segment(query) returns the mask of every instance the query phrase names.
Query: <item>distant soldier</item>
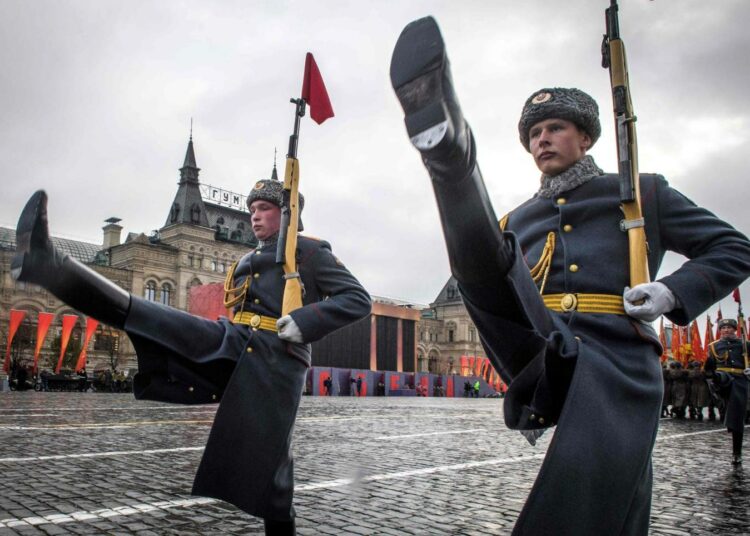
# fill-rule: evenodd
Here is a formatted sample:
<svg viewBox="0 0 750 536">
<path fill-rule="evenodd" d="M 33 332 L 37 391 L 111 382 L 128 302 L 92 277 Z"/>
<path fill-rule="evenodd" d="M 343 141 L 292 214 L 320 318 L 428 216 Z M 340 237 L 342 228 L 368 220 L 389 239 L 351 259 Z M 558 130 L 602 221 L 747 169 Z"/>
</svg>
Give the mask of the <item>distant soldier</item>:
<svg viewBox="0 0 750 536">
<path fill-rule="evenodd" d="M 725 407 L 724 424 L 732 435 L 732 445 L 733 449 L 732 464 L 739 466 L 742 462 L 742 447 L 745 419 L 747 410 L 750 375 L 750 370 L 747 366 L 747 356 L 750 349 L 750 343 L 746 342 L 743 349 L 743 341 L 736 335 L 737 323 L 734 319 L 728 319 L 719 320 L 718 325 L 721 337 L 709 345 L 709 355 L 706 362 L 705 369 L 712 379 L 719 395 L 724 399 Z"/>
<path fill-rule="evenodd" d="M 684 419 L 688 403 L 688 377 L 687 372 L 679 362 L 674 361 L 670 364 L 669 373 L 671 388 L 671 404 L 672 402 L 671 416 L 680 419 Z"/>
<path fill-rule="evenodd" d="M 703 420 L 703 408 L 709 404 L 710 398 L 710 394 L 706 380 L 706 376 L 699 361 L 694 360 L 689 363 L 688 372 L 689 394 L 689 413 L 691 419 Z"/>
<path fill-rule="evenodd" d="M 663 389 L 663 395 L 661 417 L 670 417 L 670 407 L 672 403 L 671 386 L 671 382 L 669 370 L 670 370 L 670 365 L 674 360 L 669 360 L 662 363 Z"/>
</svg>

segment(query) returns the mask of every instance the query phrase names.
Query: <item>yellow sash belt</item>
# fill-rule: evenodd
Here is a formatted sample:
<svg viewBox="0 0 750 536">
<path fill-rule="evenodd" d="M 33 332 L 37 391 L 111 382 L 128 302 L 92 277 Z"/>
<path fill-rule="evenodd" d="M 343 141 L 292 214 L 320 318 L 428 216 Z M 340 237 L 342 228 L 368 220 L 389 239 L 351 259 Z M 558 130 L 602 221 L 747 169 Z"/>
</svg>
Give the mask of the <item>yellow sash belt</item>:
<svg viewBox="0 0 750 536">
<path fill-rule="evenodd" d="M 625 315 L 622 297 L 617 295 L 573 293 L 565 294 L 553 294 L 541 295 L 547 308 L 556 312 L 571 312 L 612 314 Z"/>
<path fill-rule="evenodd" d="M 260 329 L 275 332 L 277 332 L 276 322 L 276 318 L 259 315 L 251 312 L 240 312 L 234 315 L 233 322 L 250 326 L 252 329 L 256 330 Z"/>
</svg>

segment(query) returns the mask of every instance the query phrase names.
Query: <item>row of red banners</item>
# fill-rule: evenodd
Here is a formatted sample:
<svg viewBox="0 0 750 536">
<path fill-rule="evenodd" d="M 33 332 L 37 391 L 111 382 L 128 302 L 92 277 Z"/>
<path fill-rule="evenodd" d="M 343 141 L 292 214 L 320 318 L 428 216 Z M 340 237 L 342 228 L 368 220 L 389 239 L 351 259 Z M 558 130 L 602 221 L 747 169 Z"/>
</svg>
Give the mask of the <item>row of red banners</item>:
<svg viewBox="0 0 750 536">
<path fill-rule="evenodd" d="M 38 366 L 38 361 L 43 344 L 49 328 L 56 315 L 54 313 L 40 312 L 38 316 L 37 335 L 33 363 L 33 374 L 37 374 Z M 12 342 L 26 315 L 26 311 L 10 309 L 10 326 L 3 369 L 7 375 L 10 371 L 10 359 Z M 69 343 L 71 334 L 79 318 L 77 315 L 62 315 L 62 327 L 60 351 L 55 373 L 59 374 L 63 363 L 63 359 Z M 85 368 L 87 349 L 90 340 L 98 325 L 98 321 L 87 316 L 86 321 L 86 332 L 81 351 L 76 362 L 75 371 L 78 372 Z"/>
</svg>

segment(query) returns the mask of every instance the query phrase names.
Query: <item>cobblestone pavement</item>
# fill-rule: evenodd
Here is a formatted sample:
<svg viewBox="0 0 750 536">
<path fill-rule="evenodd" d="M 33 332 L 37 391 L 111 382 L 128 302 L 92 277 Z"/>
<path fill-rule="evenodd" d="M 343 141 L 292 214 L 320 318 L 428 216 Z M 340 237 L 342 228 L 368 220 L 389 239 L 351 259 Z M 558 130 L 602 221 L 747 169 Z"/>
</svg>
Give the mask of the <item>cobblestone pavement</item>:
<svg viewBox="0 0 750 536">
<path fill-rule="evenodd" d="M 528 493 L 550 439 L 548 432 L 535 447 L 529 447 L 520 435 L 503 427 L 500 399 L 385 398 L 304 398 L 295 434 L 296 504 L 300 535 L 508 534 Z M 132 396 L 89 393 L 4 393 L 0 395 L 0 534 L 122 534 L 157 535 L 262 534 L 262 523 L 223 502 L 188 495 L 216 406 L 180 406 L 133 400 Z M 651 535 L 750 534 L 750 462 L 745 470 L 730 466 L 730 439 L 718 423 L 663 419 L 654 454 L 655 480 Z"/>
</svg>

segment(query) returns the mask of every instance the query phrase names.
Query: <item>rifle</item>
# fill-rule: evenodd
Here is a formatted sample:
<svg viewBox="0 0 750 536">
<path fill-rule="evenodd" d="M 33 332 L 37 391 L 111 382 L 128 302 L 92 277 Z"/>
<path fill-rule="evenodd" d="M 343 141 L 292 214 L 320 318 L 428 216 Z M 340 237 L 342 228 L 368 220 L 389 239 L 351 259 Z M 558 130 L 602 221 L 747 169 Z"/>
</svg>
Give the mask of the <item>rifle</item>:
<svg viewBox="0 0 750 536">
<path fill-rule="evenodd" d="M 747 343 L 746 325 L 742 309 L 741 301 L 738 301 L 738 324 L 741 336 L 742 347 L 745 369 L 750 369 L 750 358 L 748 354 Z"/>
<path fill-rule="evenodd" d="M 281 218 L 279 237 L 277 245 L 276 263 L 283 265 L 285 284 L 281 315 L 285 316 L 297 309 L 302 307 L 302 300 L 304 289 L 297 267 L 296 259 L 297 237 L 299 221 L 299 195 L 298 191 L 299 177 L 299 162 L 297 158 L 297 150 L 300 124 L 300 120 L 305 114 L 306 102 L 303 98 L 297 99 L 293 98 L 289 101 L 295 105 L 295 116 L 294 129 L 289 141 L 289 147 L 286 162 L 282 195 Z"/>
<path fill-rule="evenodd" d="M 650 282 L 647 253 L 648 249 L 645 232 L 645 225 L 641 205 L 635 124 L 637 118 L 633 113 L 624 45 L 620 37 L 617 0 L 610 0 L 610 7 L 605 10 L 606 28 L 602 44 L 602 67 L 609 69 L 616 129 L 617 150 L 619 166 L 621 208 L 625 216 L 620 225 L 621 230 L 628 233 L 630 287 Z"/>
</svg>

